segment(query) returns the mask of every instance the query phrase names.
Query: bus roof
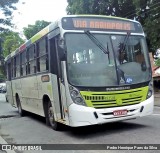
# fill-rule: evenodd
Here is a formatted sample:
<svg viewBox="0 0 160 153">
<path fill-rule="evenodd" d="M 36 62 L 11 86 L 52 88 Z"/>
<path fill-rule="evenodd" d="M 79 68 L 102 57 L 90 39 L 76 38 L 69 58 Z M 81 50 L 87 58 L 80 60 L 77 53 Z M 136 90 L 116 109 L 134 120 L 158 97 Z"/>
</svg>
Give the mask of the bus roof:
<svg viewBox="0 0 160 153">
<path fill-rule="evenodd" d="M 103 18 L 114 19 L 118 19 L 126 21 L 134 22 L 139 23 L 139 22 L 134 20 L 118 17 L 113 16 L 97 15 L 67 15 L 60 18 L 61 19 L 54 21 L 56 22 L 53 22 L 43 29 L 36 34 L 23 44 L 17 49 L 5 58 L 5 62 L 6 61 L 11 57 L 12 57 L 18 53 L 22 51 L 27 47 L 41 38 L 50 32 L 59 27 L 60 27 L 60 24 L 59 24 L 62 18 L 67 18 L 67 17 L 69 18 L 74 17 L 72 18 L 77 17 L 88 17 Z"/>
<path fill-rule="evenodd" d="M 65 17 L 98 17 L 99 18 L 100 17 L 105 18 L 109 18 L 114 19 L 112 18 L 116 19 L 119 19 L 128 21 L 140 23 L 138 21 L 125 18 L 113 16 L 99 15 L 86 14 L 88 15 L 84 14 L 81 14 L 83 15 L 67 15 L 62 17 L 62 18 Z"/>
</svg>

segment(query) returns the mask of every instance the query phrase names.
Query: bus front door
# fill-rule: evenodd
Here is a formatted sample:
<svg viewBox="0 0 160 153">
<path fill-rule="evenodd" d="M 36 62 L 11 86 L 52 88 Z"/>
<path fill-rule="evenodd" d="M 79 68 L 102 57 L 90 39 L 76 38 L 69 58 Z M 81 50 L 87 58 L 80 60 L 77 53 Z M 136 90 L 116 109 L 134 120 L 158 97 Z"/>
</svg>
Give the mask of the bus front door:
<svg viewBox="0 0 160 153">
<path fill-rule="evenodd" d="M 50 54 L 50 65 L 52 77 L 53 94 L 53 98 L 55 110 L 56 118 L 59 120 L 65 120 L 67 116 L 65 114 L 64 110 L 67 109 L 66 101 L 65 88 L 64 82 L 62 80 L 62 66 L 61 62 L 59 58 L 58 51 L 57 38 L 53 37 L 55 38 L 53 38 L 49 40 Z"/>
</svg>

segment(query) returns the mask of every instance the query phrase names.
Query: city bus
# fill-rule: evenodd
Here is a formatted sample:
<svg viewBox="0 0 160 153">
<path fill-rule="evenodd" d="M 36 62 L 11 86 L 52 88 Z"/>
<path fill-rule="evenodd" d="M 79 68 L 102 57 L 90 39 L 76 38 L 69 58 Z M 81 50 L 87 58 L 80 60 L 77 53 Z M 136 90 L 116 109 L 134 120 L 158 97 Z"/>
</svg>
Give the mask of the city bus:
<svg viewBox="0 0 160 153">
<path fill-rule="evenodd" d="M 18 112 L 22 117 L 26 112 L 31 112 L 46 118 L 46 124 L 55 130 L 59 130 L 63 124 L 73 127 L 87 126 L 137 118 L 152 114 L 154 105 L 153 90 L 151 66 L 144 32 L 140 23 L 136 21 L 117 17 L 94 15 L 69 15 L 61 18 L 48 26 L 39 32 L 13 52 L 5 58 L 7 77 L 7 98 L 11 105 L 18 108 Z"/>
</svg>

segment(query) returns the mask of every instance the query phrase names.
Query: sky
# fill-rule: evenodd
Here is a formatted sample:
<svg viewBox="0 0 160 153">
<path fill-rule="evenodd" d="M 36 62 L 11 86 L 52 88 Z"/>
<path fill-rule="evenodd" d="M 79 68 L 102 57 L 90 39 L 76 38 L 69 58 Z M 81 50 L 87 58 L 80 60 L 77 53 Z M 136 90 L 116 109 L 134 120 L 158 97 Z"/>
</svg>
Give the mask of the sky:
<svg viewBox="0 0 160 153">
<path fill-rule="evenodd" d="M 21 32 L 19 31 L 23 31 L 23 27 L 27 27 L 29 23 L 30 24 L 34 25 L 36 20 L 43 20 L 51 22 L 57 19 L 62 16 L 67 14 L 66 11 L 67 4 L 67 0 L 20 0 L 20 2 L 15 5 L 17 8 L 17 9 L 13 14 L 13 22 L 15 25 L 15 30 Z"/>
</svg>

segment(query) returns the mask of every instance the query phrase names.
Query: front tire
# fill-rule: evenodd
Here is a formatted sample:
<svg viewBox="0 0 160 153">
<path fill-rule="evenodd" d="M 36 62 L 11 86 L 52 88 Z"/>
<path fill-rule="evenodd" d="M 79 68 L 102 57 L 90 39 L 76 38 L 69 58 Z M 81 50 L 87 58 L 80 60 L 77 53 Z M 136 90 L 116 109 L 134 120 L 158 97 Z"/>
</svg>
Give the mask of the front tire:
<svg viewBox="0 0 160 153">
<path fill-rule="evenodd" d="M 57 131 L 61 129 L 61 127 L 60 123 L 56 122 L 55 119 L 54 115 L 53 108 L 50 101 L 49 101 L 47 106 L 46 113 L 46 123 L 49 127 L 50 125 L 52 129 Z"/>
</svg>

